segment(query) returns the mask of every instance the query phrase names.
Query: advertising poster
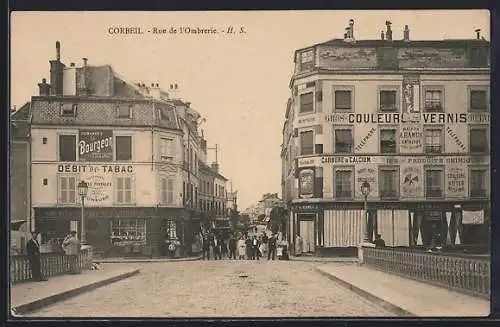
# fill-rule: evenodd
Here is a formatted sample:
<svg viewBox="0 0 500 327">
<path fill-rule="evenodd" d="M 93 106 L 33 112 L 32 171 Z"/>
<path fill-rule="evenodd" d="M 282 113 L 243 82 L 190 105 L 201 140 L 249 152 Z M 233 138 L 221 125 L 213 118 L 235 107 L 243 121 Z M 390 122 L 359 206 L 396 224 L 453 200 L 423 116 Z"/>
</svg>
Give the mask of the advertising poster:
<svg viewBox="0 0 500 327">
<path fill-rule="evenodd" d="M 378 170 L 376 166 L 372 165 L 366 166 L 365 164 L 364 166 L 356 168 L 355 175 L 355 190 L 356 198 L 364 199 L 364 196 L 361 191 L 361 186 L 365 180 L 370 184 L 370 192 L 368 195 L 368 199 L 373 198 L 378 198 L 378 191 L 379 187 L 378 182 Z"/>
<path fill-rule="evenodd" d="M 113 201 L 113 174 L 104 172 L 98 169 L 100 167 L 95 167 L 94 172 L 87 172 L 81 174 L 81 178 L 88 183 L 88 191 L 86 199 L 85 205 L 91 207 L 98 207 L 103 206 L 112 205 Z"/>
<path fill-rule="evenodd" d="M 423 166 L 419 165 L 402 165 L 400 169 L 400 177 L 401 181 L 400 188 L 400 194 L 401 198 L 411 199 L 422 198 L 424 197 L 424 179 Z"/>
<path fill-rule="evenodd" d="M 447 166 L 445 173 L 446 192 L 445 194 L 447 198 L 466 198 L 468 194 L 467 171 L 466 167 L 457 165 Z"/>
<path fill-rule="evenodd" d="M 113 160 L 113 130 L 79 130 L 79 140 L 77 149 L 79 153 L 79 160 L 87 162 L 108 162 Z"/>
<path fill-rule="evenodd" d="M 401 153 L 422 153 L 423 149 L 423 130 L 422 125 L 418 124 L 405 124 L 401 126 L 400 133 L 400 147 Z"/>
<path fill-rule="evenodd" d="M 300 171 L 299 176 L 299 196 L 302 198 L 309 198 L 313 197 L 314 191 L 314 170 L 312 169 L 304 169 Z"/>
</svg>

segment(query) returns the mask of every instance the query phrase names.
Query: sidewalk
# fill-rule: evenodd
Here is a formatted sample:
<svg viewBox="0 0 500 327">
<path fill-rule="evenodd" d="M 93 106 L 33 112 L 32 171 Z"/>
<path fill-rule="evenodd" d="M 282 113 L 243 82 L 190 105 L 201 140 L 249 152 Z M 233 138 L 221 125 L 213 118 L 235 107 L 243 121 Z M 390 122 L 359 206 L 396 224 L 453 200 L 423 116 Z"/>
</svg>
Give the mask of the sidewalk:
<svg viewBox="0 0 500 327">
<path fill-rule="evenodd" d="M 134 263 L 157 262 L 173 262 L 188 261 L 192 261 L 201 260 L 203 256 L 196 256 L 192 257 L 188 257 L 174 258 L 175 259 L 169 258 L 136 258 L 116 257 L 112 258 L 94 259 L 93 262 L 100 263 Z"/>
<path fill-rule="evenodd" d="M 343 263 L 341 262 L 348 263 L 357 263 L 359 258 L 355 257 L 326 257 L 304 256 L 290 256 L 290 261 L 294 261 L 313 262 L 327 263 L 331 262 L 332 263 L 336 262 Z"/>
<path fill-rule="evenodd" d="M 382 306 L 400 316 L 437 317 L 458 317 L 488 316 L 490 312 L 490 302 L 485 300 L 446 289 L 379 271 L 355 264 L 346 265 L 324 264 L 316 267 L 317 271 L 373 302 Z"/>
<path fill-rule="evenodd" d="M 139 269 L 129 267 L 117 266 L 108 266 L 104 265 L 100 270 L 86 270 L 77 275 L 64 275 L 52 277 L 47 282 L 27 282 L 11 285 L 11 306 L 13 315 L 21 315 L 69 298 L 94 289 L 100 287 L 107 285 L 132 276 L 139 273 Z"/>
</svg>

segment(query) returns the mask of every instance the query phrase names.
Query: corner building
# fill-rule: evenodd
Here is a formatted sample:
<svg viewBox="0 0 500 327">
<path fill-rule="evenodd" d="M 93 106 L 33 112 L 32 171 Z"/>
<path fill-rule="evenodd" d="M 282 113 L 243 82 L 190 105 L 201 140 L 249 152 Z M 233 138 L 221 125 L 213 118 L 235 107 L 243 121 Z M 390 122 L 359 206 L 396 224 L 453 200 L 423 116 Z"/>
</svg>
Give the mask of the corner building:
<svg viewBox="0 0 500 327">
<path fill-rule="evenodd" d="M 104 256 L 162 256 L 166 241 L 180 241 L 180 255 L 190 252 L 193 234 L 199 230 L 200 220 L 198 202 L 198 158 L 203 156 L 201 148 L 202 139 L 197 132 L 197 122 L 200 116 L 187 102 L 171 98 L 155 84 L 149 85 L 128 83 L 108 66 L 90 66 L 85 58 L 82 67 L 72 64 L 67 68 L 60 60 L 60 45 L 57 41 L 57 59 L 50 61 L 50 85 L 44 80 L 39 84 L 40 94 L 32 97 L 29 106 L 31 146 L 31 202 L 35 227 L 42 235 L 42 243 L 64 237 L 71 229 L 81 233 L 81 202 L 77 188 L 78 181 L 86 181 L 89 186 L 84 209 L 87 242 Z"/>
<path fill-rule="evenodd" d="M 295 51 L 295 71 L 290 82 L 291 96 L 287 104 L 283 129 L 282 160 L 282 194 L 290 209 L 288 235 L 300 235 L 304 242 L 304 251 L 323 255 L 353 251 L 362 241 L 365 220 L 370 241 L 378 232 L 389 246 L 424 247 L 434 242 L 440 246 L 467 245 L 488 247 L 490 218 L 490 44 L 483 39 L 426 41 L 409 40 L 409 29 L 402 40 L 392 40 L 392 31 L 388 30 L 384 40 L 354 40 L 352 24 L 344 39 L 335 39 Z M 370 192 L 367 198 L 367 216 L 364 220 L 364 196 L 359 189 L 364 180 L 370 183 Z"/>
</svg>

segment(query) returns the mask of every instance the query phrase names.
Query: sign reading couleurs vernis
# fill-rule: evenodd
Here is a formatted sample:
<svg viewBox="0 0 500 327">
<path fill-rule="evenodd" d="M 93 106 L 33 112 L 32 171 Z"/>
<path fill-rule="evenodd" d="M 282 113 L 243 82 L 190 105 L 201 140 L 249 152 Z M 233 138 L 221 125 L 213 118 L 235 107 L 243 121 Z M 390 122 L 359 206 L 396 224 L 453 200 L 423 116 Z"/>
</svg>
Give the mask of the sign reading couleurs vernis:
<svg viewBox="0 0 500 327">
<path fill-rule="evenodd" d="M 80 161 L 93 162 L 105 162 L 113 160 L 113 134 L 112 130 L 79 130 L 79 140 L 78 147 L 79 157 Z"/>
</svg>

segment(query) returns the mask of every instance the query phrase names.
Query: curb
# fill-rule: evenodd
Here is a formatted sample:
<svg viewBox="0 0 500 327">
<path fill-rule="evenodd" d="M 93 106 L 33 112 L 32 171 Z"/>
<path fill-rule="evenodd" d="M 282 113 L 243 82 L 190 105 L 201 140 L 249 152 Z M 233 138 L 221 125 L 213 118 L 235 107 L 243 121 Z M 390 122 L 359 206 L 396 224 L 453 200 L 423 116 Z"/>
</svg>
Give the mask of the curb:
<svg viewBox="0 0 500 327">
<path fill-rule="evenodd" d="M 58 302 L 62 301 L 81 294 L 95 289 L 130 277 L 140 273 L 140 269 L 134 269 L 134 270 L 115 276 L 102 280 L 60 293 L 56 294 L 43 298 L 24 304 L 12 308 L 12 315 L 20 315 L 35 311 Z"/>
<path fill-rule="evenodd" d="M 398 316 L 415 317 L 416 315 L 398 306 L 383 299 L 356 286 L 337 277 L 336 276 L 316 267 L 315 270 L 324 276 L 334 281 L 353 292 L 361 296 L 371 302 L 397 315 Z"/>
<path fill-rule="evenodd" d="M 161 258 L 155 259 L 151 258 L 143 259 L 128 259 L 124 258 L 114 259 L 94 259 L 93 262 L 98 263 L 141 263 L 162 262 L 174 262 L 191 261 L 195 261 L 200 260 L 203 258 L 200 256 L 196 257 L 190 257 L 171 259 L 165 259 Z"/>
<path fill-rule="evenodd" d="M 330 258 L 324 257 L 326 258 L 314 257 L 308 258 L 294 257 L 290 256 L 290 261 L 312 262 L 321 263 L 356 263 L 359 261 L 358 258 L 340 258 L 342 257 L 336 258 Z"/>
</svg>

